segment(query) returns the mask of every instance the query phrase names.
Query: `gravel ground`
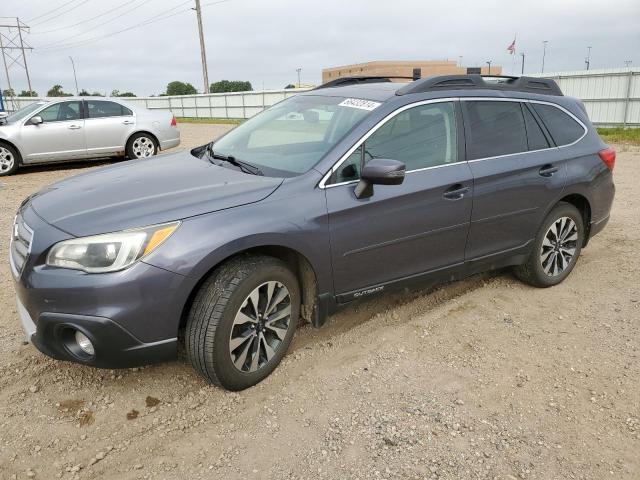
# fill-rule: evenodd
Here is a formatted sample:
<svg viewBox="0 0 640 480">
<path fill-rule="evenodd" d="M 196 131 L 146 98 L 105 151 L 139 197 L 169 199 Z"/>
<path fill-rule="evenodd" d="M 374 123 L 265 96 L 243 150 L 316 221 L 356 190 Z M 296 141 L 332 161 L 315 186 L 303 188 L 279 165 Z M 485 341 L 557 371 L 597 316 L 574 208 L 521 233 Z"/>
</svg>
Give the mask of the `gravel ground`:
<svg viewBox="0 0 640 480">
<path fill-rule="evenodd" d="M 23 342 L 7 260 L 7 240 L 14 211 L 25 196 L 57 179 L 92 168 L 95 164 L 30 169 L 0 181 L 0 242 L 0 478 L 209 479 L 339 479 L 362 478 L 385 479 L 640 479 L 640 272 L 638 212 L 640 208 L 640 154 L 637 148 L 620 148 L 615 174 L 618 191 L 610 225 L 588 245 L 572 275 L 561 285 L 544 291 L 518 283 L 507 271 L 485 274 L 433 290 L 383 296 L 348 307 L 334 316 L 322 330 L 301 326 L 290 352 L 273 375 L 256 387 L 234 394 L 207 385 L 184 361 L 142 368 L 110 371 L 50 360 Z M 183 148 L 200 144 L 226 130 L 227 126 L 181 125 Z"/>
</svg>

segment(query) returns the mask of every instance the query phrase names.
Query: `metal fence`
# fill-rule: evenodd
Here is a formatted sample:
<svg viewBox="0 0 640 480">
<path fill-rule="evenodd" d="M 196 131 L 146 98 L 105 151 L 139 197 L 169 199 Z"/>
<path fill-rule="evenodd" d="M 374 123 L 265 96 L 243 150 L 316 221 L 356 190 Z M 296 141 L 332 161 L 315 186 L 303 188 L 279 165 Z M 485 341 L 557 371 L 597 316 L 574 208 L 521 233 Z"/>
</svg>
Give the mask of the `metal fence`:
<svg viewBox="0 0 640 480">
<path fill-rule="evenodd" d="M 631 126 L 640 127 L 640 69 L 617 69 L 565 72 L 536 75 L 555 79 L 565 94 L 579 98 L 584 102 L 589 116 L 594 124 L 604 126 Z M 126 98 L 126 102 L 152 109 L 170 110 L 178 117 L 207 118 L 249 118 L 267 107 L 307 89 L 288 89 L 216 94 L 205 94 L 178 96 L 146 97 Z M 13 104 L 8 101 L 6 106 L 10 111 L 27 105 L 38 99 L 33 98 L 15 97 Z"/>
<path fill-rule="evenodd" d="M 565 95 L 576 97 L 582 100 L 593 123 L 600 126 L 640 126 L 640 69 L 636 68 L 610 69 L 554 73 L 534 75 L 552 78 L 557 82 Z"/>
<path fill-rule="evenodd" d="M 177 117 L 202 118 L 221 118 L 242 119 L 249 118 L 260 112 L 271 105 L 309 89 L 286 89 L 282 90 L 273 90 L 211 94 L 203 94 L 176 96 L 134 97 L 121 98 L 124 102 L 150 109 L 170 110 Z M 6 107 L 8 111 L 14 111 L 44 98 L 14 97 L 13 102 L 6 100 Z"/>
</svg>

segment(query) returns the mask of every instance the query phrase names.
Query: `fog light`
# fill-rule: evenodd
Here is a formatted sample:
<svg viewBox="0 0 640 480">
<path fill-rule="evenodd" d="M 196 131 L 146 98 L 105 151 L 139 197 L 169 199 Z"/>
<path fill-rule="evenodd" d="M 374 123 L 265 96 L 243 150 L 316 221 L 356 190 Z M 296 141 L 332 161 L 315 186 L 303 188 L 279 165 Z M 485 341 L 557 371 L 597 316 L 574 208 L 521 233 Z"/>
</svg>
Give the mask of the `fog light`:
<svg viewBox="0 0 640 480">
<path fill-rule="evenodd" d="M 95 352 L 92 344 L 88 337 L 81 332 L 76 330 L 75 335 L 75 340 L 78 345 L 83 352 L 89 355 L 93 356 Z"/>
</svg>

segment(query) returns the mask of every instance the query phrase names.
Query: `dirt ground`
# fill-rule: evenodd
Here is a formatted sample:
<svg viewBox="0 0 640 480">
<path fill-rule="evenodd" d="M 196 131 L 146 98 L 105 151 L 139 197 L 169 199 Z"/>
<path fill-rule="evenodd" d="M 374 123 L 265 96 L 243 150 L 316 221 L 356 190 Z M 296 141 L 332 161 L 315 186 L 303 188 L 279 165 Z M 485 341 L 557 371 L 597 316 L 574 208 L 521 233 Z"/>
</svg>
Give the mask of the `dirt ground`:
<svg viewBox="0 0 640 480">
<path fill-rule="evenodd" d="M 350 307 L 333 316 L 322 330 L 301 326 L 290 351 L 274 374 L 257 387 L 234 394 L 210 386 L 183 361 L 136 369 L 109 371 L 51 360 L 23 342 L 8 263 L 8 240 L 13 214 L 24 197 L 55 180 L 95 167 L 90 163 L 24 170 L 18 175 L 0 179 L 0 466 L 0 478 L 157 479 L 432 479 L 640 479 L 640 191 L 640 149 L 620 146 L 615 175 L 618 190 L 610 224 L 584 251 L 572 275 L 560 286 L 544 290 L 522 285 L 506 271 L 484 274 L 434 290 L 382 296 Z M 227 126 L 181 125 L 183 148 L 200 144 L 224 131 Z"/>
</svg>

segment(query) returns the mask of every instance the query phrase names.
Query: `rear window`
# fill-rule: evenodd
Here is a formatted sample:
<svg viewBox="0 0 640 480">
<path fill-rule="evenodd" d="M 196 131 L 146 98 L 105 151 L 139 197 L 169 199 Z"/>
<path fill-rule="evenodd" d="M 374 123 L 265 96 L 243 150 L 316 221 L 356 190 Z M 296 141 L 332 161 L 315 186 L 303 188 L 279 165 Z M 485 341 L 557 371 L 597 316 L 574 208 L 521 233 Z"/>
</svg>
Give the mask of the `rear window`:
<svg viewBox="0 0 640 480">
<path fill-rule="evenodd" d="M 572 118 L 560 109 L 551 105 L 532 103 L 531 105 L 541 118 L 557 146 L 571 144 L 583 136 L 584 132 L 584 128 Z"/>
<path fill-rule="evenodd" d="M 519 102 L 499 101 L 466 101 L 462 102 L 465 118 L 467 126 L 467 155 L 469 160 L 492 157 L 528 151 L 527 135 L 522 110 Z"/>
</svg>

